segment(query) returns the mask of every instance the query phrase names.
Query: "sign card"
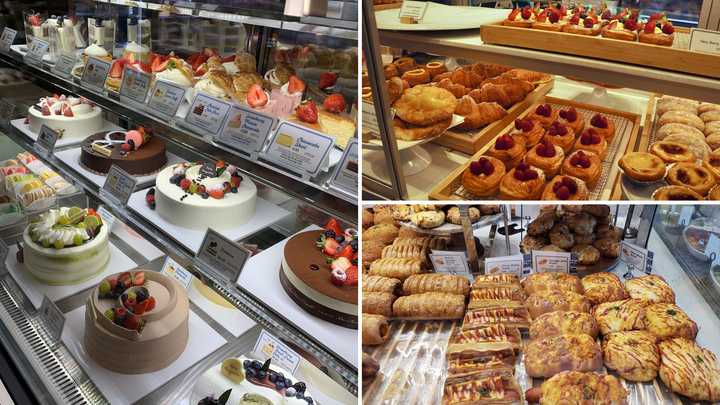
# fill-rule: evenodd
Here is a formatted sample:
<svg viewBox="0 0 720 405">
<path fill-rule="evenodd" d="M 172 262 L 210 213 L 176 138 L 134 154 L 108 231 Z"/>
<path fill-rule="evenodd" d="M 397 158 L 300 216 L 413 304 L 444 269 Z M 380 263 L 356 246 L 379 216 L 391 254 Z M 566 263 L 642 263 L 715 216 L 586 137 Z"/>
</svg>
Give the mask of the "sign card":
<svg viewBox="0 0 720 405">
<path fill-rule="evenodd" d="M 133 192 L 137 183 L 137 179 L 116 165 L 112 165 L 107 175 L 106 180 L 101 190 L 102 193 L 108 196 L 118 204 L 123 205 L 127 204 L 128 199 Z"/>
<path fill-rule="evenodd" d="M 17 34 L 17 31 L 12 29 L 6 26 L 0 36 L 0 51 L 7 52 L 10 50 L 11 45 L 12 45 Z"/>
<path fill-rule="evenodd" d="M 654 255 L 654 252 L 648 250 L 636 245 L 623 241 L 622 240 L 621 245 L 620 259 L 625 263 L 629 270 L 643 271 L 647 274 L 651 274 Z"/>
<path fill-rule="evenodd" d="M 64 315 L 60 309 L 47 296 L 43 296 L 43 300 L 39 311 L 39 315 L 43 320 L 47 331 L 52 341 L 53 342 L 57 342 L 61 337 L 65 321 Z"/>
<path fill-rule="evenodd" d="M 203 134 L 207 132 L 213 135 L 217 134 L 222 126 L 230 109 L 231 105 L 228 103 L 199 92 L 196 96 L 185 119 L 185 122 L 195 128 L 196 132 Z"/>
<path fill-rule="evenodd" d="M 436 273 L 459 275 L 470 277 L 470 271 L 466 252 L 462 251 L 443 251 L 433 250 L 429 256 Z"/>
<path fill-rule="evenodd" d="M 192 281 L 193 277 L 192 273 L 191 273 L 169 256 L 167 256 L 162 268 L 161 273 L 175 279 L 187 289 L 188 289 Z"/>
<path fill-rule="evenodd" d="M 126 65 L 124 70 L 123 77 L 119 93 L 121 97 L 125 97 L 137 103 L 144 104 L 148 92 L 150 87 L 151 80 L 151 76 L 144 72 L 132 68 Z"/>
<path fill-rule="evenodd" d="M 520 277 L 531 272 L 531 255 L 518 254 L 517 255 L 493 257 L 485 259 L 485 269 L 484 274 L 490 274 L 507 273 L 514 274 Z"/>
<path fill-rule="evenodd" d="M 31 65 L 42 68 L 43 62 L 42 60 L 44 55 L 48 52 L 49 46 L 49 42 L 34 37 L 32 41 L 28 47 L 28 51 L 24 58 L 25 63 Z"/>
<path fill-rule="evenodd" d="M 177 111 L 183 100 L 186 90 L 180 86 L 174 84 L 170 82 L 157 80 L 152 90 L 148 105 L 152 113 L 162 116 L 163 118 L 170 119 L 176 115 Z"/>
<path fill-rule="evenodd" d="M 222 129 L 217 137 L 217 141 L 227 145 L 249 156 L 253 156 L 261 150 L 272 129 L 275 127 L 277 120 L 273 117 L 257 112 L 248 107 L 233 105 L 230 110 L 228 118 L 225 122 Z"/>
<path fill-rule="evenodd" d="M 308 177 L 314 177 L 319 173 L 334 144 L 334 139 L 328 136 L 293 123 L 282 121 L 279 126 L 264 156 L 265 159 L 279 166 Z"/>
<path fill-rule="evenodd" d="M 353 138 L 347 145 L 339 164 L 338 164 L 330 181 L 331 186 L 353 196 L 357 196 L 358 180 L 358 173 L 359 169 L 358 162 L 358 142 L 357 138 Z"/>
<path fill-rule="evenodd" d="M 76 62 L 76 58 L 72 55 L 61 54 L 53 68 L 52 67 L 52 72 L 64 78 L 70 78 L 72 75 L 72 70 L 74 67 Z"/>
<path fill-rule="evenodd" d="M 405 20 L 409 20 L 417 22 L 423 19 L 428 7 L 429 2 L 423 1 L 411 1 L 405 0 L 402 4 L 399 15 L 401 21 Z"/>
<path fill-rule="evenodd" d="M 689 50 L 697 52 L 703 52 L 720 54 L 720 32 L 716 31 L 694 28 L 692 28 L 690 34 Z"/>
<path fill-rule="evenodd" d="M 110 70 L 111 62 L 96 58 L 90 57 L 85 65 L 81 79 L 81 86 L 88 89 L 98 92 L 103 92 L 106 80 Z"/>
<path fill-rule="evenodd" d="M 272 358 L 272 363 L 279 367 L 290 371 L 293 376 L 295 374 L 302 358 L 294 351 L 280 340 L 265 330 L 263 329 L 253 349 L 254 352 L 266 359 Z"/>
<path fill-rule="evenodd" d="M 551 272 L 576 273 L 576 258 L 570 252 L 558 252 L 542 251 L 532 250 L 532 267 L 535 272 Z"/>
<path fill-rule="evenodd" d="M 252 255 L 251 251 L 228 239 L 219 233 L 212 229 L 208 229 L 196 258 L 201 265 L 196 267 L 209 271 L 209 276 L 226 285 L 234 284 L 238 279 L 247 260 Z"/>
<path fill-rule="evenodd" d="M 54 130 L 43 124 L 41 127 L 40 132 L 36 141 L 35 146 L 36 151 L 43 154 L 52 154 L 57 141 L 59 137 L 58 132 Z"/>
</svg>

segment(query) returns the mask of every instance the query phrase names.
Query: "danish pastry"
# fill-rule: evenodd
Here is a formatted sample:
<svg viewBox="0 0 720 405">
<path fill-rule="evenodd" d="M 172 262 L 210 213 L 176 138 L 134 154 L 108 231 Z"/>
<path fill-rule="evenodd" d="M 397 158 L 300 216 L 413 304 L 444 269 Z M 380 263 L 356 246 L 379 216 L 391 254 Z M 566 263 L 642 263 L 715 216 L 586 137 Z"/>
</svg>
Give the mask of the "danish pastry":
<svg viewBox="0 0 720 405">
<path fill-rule="evenodd" d="M 518 166 L 503 176 L 500 183 L 500 195 L 501 199 L 516 200 L 538 200 L 542 193 L 545 182 L 545 175 L 543 171 L 537 168 L 521 162 Z"/>
<path fill-rule="evenodd" d="M 590 127 L 592 128 L 599 134 L 608 140 L 608 141 L 612 139 L 615 133 L 615 125 L 613 121 L 604 116 L 600 114 L 595 114 L 590 121 Z"/>
<path fill-rule="evenodd" d="M 704 166 L 686 162 L 681 162 L 673 165 L 668 171 L 667 180 L 670 185 L 684 186 L 703 196 L 707 195 L 709 191 L 716 183 L 714 174 L 704 167 Z"/>
<path fill-rule="evenodd" d="M 720 200 L 720 185 L 716 185 L 709 191 L 707 199 L 710 200 L 716 201 Z"/>
<path fill-rule="evenodd" d="M 575 142 L 575 134 L 571 128 L 563 125 L 556 121 L 554 121 L 549 127 L 543 139 L 547 140 L 553 144 L 561 147 L 566 154 L 572 150 Z"/>
<path fill-rule="evenodd" d="M 662 29 L 655 26 L 655 20 L 649 20 L 645 25 L 642 31 L 639 32 L 638 37 L 639 42 L 663 46 L 672 46 L 674 39 L 674 28 L 670 22 L 667 22 L 662 25 Z"/>
<path fill-rule="evenodd" d="M 502 25 L 525 28 L 530 28 L 535 20 L 535 15 L 532 10 L 528 7 L 522 9 L 518 8 L 513 9 L 505 20 L 503 20 Z"/>
<path fill-rule="evenodd" d="M 683 144 L 675 142 L 665 141 L 660 141 L 653 143 L 650 147 L 650 152 L 662 159 L 665 163 L 686 162 L 694 162 L 696 159 L 695 155 Z"/>
<path fill-rule="evenodd" d="M 502 161 L 505 165 L 506 170 L 512 169 L 520 163 L 526 151 L 523 138 L 515 138 L 508 135 L 503 135 L 498 137 L 492 147 L 487 150 L 486 155 L 493 157 Z"/>
<path fill-rule="evenodd" d="M 513 137 L 523 137 L 525 140 L 525 144 L 526 148 L 530 148 L 537 144 L 542 139 L 545 134 L 545 129 L 536 121 L 529 119 L 516 119 L 514 124 L 516 129 L 509 134 Z"/>
<path fill-rule="evenodd" d="M 655 190 L 652 195 L 652 200 L 663 201 L 686 200 L 698 200 L 696 201 L 704 200 L 704 197 L 696 192 L 686 187 L 682 186 L 667 186 L 661 187 Z"/>
<path fill-rule="evenodd" d="M 685 111 L 668 111 L 660 117 L 658 121 L 658 125 L 663 126 L 667 124 L 673 123 L 677 123 L 686 125 L 691 126 L 697 129 L 702 132 L 705 128 L 704 121 L 696 115 Z"/>
<path fill-rule="evenodd" d="M 484 156 L 475 161 L 470 163 L 468 167 L 463 173 L 461 180 L 463 187 L 475 196 L 482 197 L 493 196 L 497 194 L 499 190 L 500 181 L 506 173 L 505 164 L 498 159 L 488 156 Z"/>
<path fill-rule="evenodd" d="M 546 185 L 542 195 L 542 200 L 561 200 L 565 201 L 584 200 L 588 200 L 589 192 L 584 181 L 575 177 L 562 175 L 564 176 L 556 176 Z"/>
<path fill-rule="evenodd" d="M 406 80 L 411 87 L 418 85 L 429 83 L 431 78 L 429 73 L 426 69 L 422 68 L 418 68 L 407 71 L 401 75 L 402 80 Z"/>
<path fill-rule="evenodd" d="M 604 37 L 620 40 L 629 41 L 637 41 L 637 21 L 630 19 L 628 19 L 623 22 L 615 19 L 601 29 L 601 35 Z"/>
<path fill-rule="evenodd" d="M 454 95 L 448 91 L 439 87 L 427 86 L 417 86 L 404 91 L 401 97 L 395 102 L 394 106 L 397 116 L 404 121 L 416 125 L 431 125 L 451 118 L 457 105 L 457 101 Z"/>
<path fill-rule="evenodd" d="M 574 14 L 562 28 L 562 31 L 574 34 L 581 35 L 596 36 L 600 34 L 602 26 L 603 25 L 589 16 L 581 20 L 580 18 L 580 14 Z"/>
<path fill-rule="evenodd" d="M 543 139 L 543 141 L 529 150 L 525 156 L 524 161 L 529 165 L 534 166 L 542 170 L 545 174 L 546 178 L 553 178 L 560 170 L 565 155 L 561 147 L 552 143 L 548 139 Z"/>
<path fill-rule="evenodd" d="M 588 188 L 592 188 L 600 177 L 602 171 L 601 160 L 595 153 L 579 150 L 567 157 L 563 163 L 561 170 L 562 174 L 573 176 L 585 181 Z"/>
<path fill-rule="evenodd" d="M 552 123 L 558 119 L 559 113 L 558 111 L 553 109 L 548 103 L 539 105 L 526 117 L 539 122 L 544 128 L 549 128 Z"/>
<path fill-rule="evenodd" d="M 585 126 L 585 122 L 583 118 L 577 111 L 574 107 L 570 107 L 559 111 L 559 117 L 558 119 L 560 123 L 569 127 L 572 128 L 575 134 L 581 134 L 583 131 Z"/>
<path fill-rule="evenodd" d="M 605 156 L 607 152 L 608 146 L 607 140 L 602 136 L 597 133 L 595 129 L 589 128 L 587 131 L 583 132 L 581 136 L 576 141 L 574 146 L 575 150 L 582 150 L 592 152 L 598 155 L 602 160 Z"/>
<path fill-rule="evenodd" d="M 396 59 L 393 63 L 396 67 L 400 75 L 404 74 L 406 72 L 415 69 L 416 64 L 413 58 L 407 57 L 403 57 Z"/>
<path fill-rule="evenodd" d="M 425 68 L 428 72 L 433 80 L 438 75 L 447 72 L 447 69 L 445 63 L 441 61 L 433 61 L 426 64 Z"/>
<path fill-rule="evenodd" d="M 550 31 L 561 31 L 565 24 L 565 23 L 560 21 L 562 17 L 558 9 L 546 9 L 539 13 L 536 21 L 532 23 L 531 28 L 536 29 Z"/>
<path fill-rule="evenodd" d="M 623 156 L 619 161 L 618 164 L 625 174 L 636 181 L 649 182 L 660 180 L 665 176 L 666 170 L 665 162 L 657 156 L 653 154 L 645 152 L 633 152 Z"/>
</svg>

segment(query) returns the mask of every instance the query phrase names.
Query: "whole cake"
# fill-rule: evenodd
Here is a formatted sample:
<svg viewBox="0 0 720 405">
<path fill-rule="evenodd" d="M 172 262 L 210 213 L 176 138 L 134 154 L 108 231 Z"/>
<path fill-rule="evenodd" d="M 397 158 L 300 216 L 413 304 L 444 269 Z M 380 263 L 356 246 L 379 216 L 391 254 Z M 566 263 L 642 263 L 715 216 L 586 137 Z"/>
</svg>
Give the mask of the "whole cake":
<svg viewBox="0 0 720 405">
<path fill-rule="evenodd" d="M 293 405 L 305 405 L 315 403 L 307 391 L 306 383 L 295 381 L 290 372 L 271 364 L 270 358 L 263 363 L 243 356 L 239 358 L 229 358 L 207 370 L 198 380 L 193 390 L 191 405 L 280 405 L 284 404 Z"/>
<path fill-rule="evenodd" d="M 54 130 L 59 132 L 60 138 L 82 138 L 102 130 L 104 123 L 102 116 L 102 110 L 93 103 L 83 98 L 61 95 L 57 95 L 50 97 L 44 97 L 36 104 L 30 107 L 28 113 L 28 122 L 32 133 L 39 133 L 43 124 Z"/>
<path fill-rule="evenodd" d="M 103 270 L 109 259 L 108 232 L 100 217 L 94 210 L 75 207 L 64 207 L 57 209 L 52 209 L 42 214 L 25 229 L 23 236 L 24 243 L 22 257 L 25 268 L 35 277 L 44 283 L 52 285 L 63 285 L 80 283 L 91 278 Z"/>
<path fill-rule="evenodd" d="M 80 161 L 83 166 L 94 172 L 106 174 L 112 165 L 116 165 L 130 174 L 137 175 L 145 175 L 153 173 L 162 168 L 167 162 L 165 141 L 151 135 L 142 126 L 137 129 L 128 131 L 117 131 L 103 132 L 92 135 L 85 139 L 82 144 Z"/>
<path fill-rule="evenodd" d="M 356 329 L 358 320 L 357 293 L 358 278 L 357 259 L 357 232 L 353 229 L 342 230 L 335 219 L 331 219 L 323 230 L 302 232 L 290 238 L 285 245 L 280 277 L 281 284 L 288 295 L 302 308 L 313 315 L 330 322 L 346 327 Z"/>
<path fill-rule="evenodd" d="M 248 222 L 254 214 L 257 194 L 256 186 L 252 181 L 243 179 L 236 167 L 219 162 L 181 163 L 167 167 L 160 171 L 156 179 L 156 188 L 149 190 L 146 199 L 149 205 L 156 210 L 161 217 L 176 225 L 193 229 L 228 229 Z"/>
<path fill-rule="evenodd" d="M 187 344 L 189 331 L 188 324 L 189 305 L 186 291 L 177 281 L 158 272 L 150 271 L 116 273 L 102 281 L 92 292 L 86 302 L 85 318 L 84 349 L 93 360 L 103 367 L 116 372 L 126 374 L 139 374 L 153 372 L 167 367 L 183 353 Z"/>
</svg>

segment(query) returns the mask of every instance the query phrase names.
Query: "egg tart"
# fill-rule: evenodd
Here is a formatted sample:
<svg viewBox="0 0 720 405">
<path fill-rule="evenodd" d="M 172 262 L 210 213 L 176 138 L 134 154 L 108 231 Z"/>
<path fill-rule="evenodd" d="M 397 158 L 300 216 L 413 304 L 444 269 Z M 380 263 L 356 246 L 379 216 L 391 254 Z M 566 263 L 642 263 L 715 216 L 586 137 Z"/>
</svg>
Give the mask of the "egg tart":
<svg viewBox="0 0 720 405">
<path fill-rule="evenodd" d="M 407 81 L 411 87 L 418 85 L 425 84 L 429 83 L 431 79 L 430 73 L 424 68 L 418 68 L 407 71 L 401 75 L 402 79 Z"/>
<path fill-rule="evenodd" d="M 585 125 L 584 119 L 577 111 L 574 107 L 570 107 L 559 111 L 558 117 L 558 121 L 562 124 L 572 128 L 575 133 L 579 134 L 583 132 Z"/>
<path fill-rule="evenodd" d="M 539 122 L 531 119 L 526 118 L 524 119 L 515 119 L 515 130 L 511 132 L 511 136 L 516 137 L 521 137 L 525 139 L 525 144 L 526 148 L 531 148 L 537 144 L 538 144 L 545 134 L 545 130 Z"/>
<path fill-rule="evenodd" d="M 569 153 L 573 148 L 575 141 L 575 133 L 571 128 L 559 123 L 557 120 L 548 127 L 544 138 L 553 144 L 561 147 L 565 153 Z"/>
<path fill-rule="evenodd" d="M 565 156 L 562 147 L 553 144 L 546 139 L 539 143 L 539 144 L 529 150 L 525 156 L 524 160 L 527 164 L 542 169 L 547 178 L 552 178 L 559 172 Z"/>
<path fill-rule="evenodd" d="M 695 155 L 690 150 L 687 146 L 678 142 L 666 141 L 659 141 L 654 143 L 650 146 L 649 151 L 660 158 L 666 163 L 687 162 L 694 162 L 696 159 Z"/>
<path fill-rule="evenodd" d="M 703 161 L 703 166 L 709 170 L 715 175 L 716 181 L 720 181 L 720 151 L 715 151 L 710 153 L 707 160 Z"/>
<path fill-rule="evenodd" d="M 668 172 L 667 180 L 670 185 L 684 186 L 703 196 L 707 195 L 709 191 L 716 183 L 714 174 L 709 170 L 701 165 L 687 162 L 679 162 L 671 166 Z"/>
<path fill-rule="evenodd" d="M 461 180 L 463 187 L 469 192 L 478 197 L 496 196 L 499 190 L 499 185 L 502 178 L 506 173 L 505 166 L 503 162 L 495 158 L 488 156 L 482 156 L 476 161 L 471 162 L 463 173 Z"/>
<path fill-rule="evenodd" d="M 545 187 L 542 196 L 542 200 L 560 200 L 567 201 L 588 200 L 589 192 L 584 181 L 575 177 L 562 175 L 554 177 Z"/>
<path fill-rule="evenodd" d="M 704 197 L 696 192 L 686 187 L 682 186 L 671 185 L 658 188 L 652 195 L 652 200 L 669 201 L 679 201 L 700 200 L 704 200 Z"/>
<path fill-rule="evenodd" d="M 553 109 L 549 104 L 541 104 L 536 107 L 526 118 L 528 118 L 539 122 L 541 126 L 545 128 L 549 128 L 552 123 L 558 119 L 558 111 Z"/>
<path fill-rule="evenodd" d="M 612 139 L 615 134 L 615 125 L 613 121 L 604 116 L 600 114 L 595 114 L 590 121 L 590 127 L 596 130 L 598 134 L 602 135 L 608 141 Z"/>
<path fill-rule="evenodd" d="M 608 147 L 607 140 L 592 128 L 588 128 L 577 140 L 574 146 L 575 150 L 583 150 L 595 153 L 602 159 L 605 157 Z"/>
<path fill-rule="evenodd" d="M 433 79 L 438 75 L 439 75 L 448 71 L 447 70 L 445 63 L 441 61 L 433 61 L 426 64 L 425 68 Z"/>
<path fill-rule="evenodd" d="M 507 171 L 516 166 L 522 159 L 525 153 L 525 148 L 524 139 L 520 137 L 516 138 L 509 135 L 502 135 L 496 139 L 495 143 L 492 146 L 485 154 L 498 159 L 504 163 Z"/>
<path fill-rule="evenodd" d="M 500 183 L 500 198 L 504 200 L 538 200 L 541 196 L 545 183 L 545 175 L 543 171 L 538 168 L 534 167 L 522 162 L 513 169 L 504 175 Z"/>
<path fill-rule="evenodd" d="M 562 165 L 561 172 L 564 175 L 568 175 L 576 177 L 582 180 L 587 184 L 588 188 L 592 188 L 600 177 L 602 170 L 601 160 L 596 153 L 579 150 L 574 152 L 566 158 Z"/>
<path fill-rule="evenodd" d="M 720 200 L 720 185 L 716 185 L 709 191 L 707 199 L 716 201 Z"/>
<path fill-rule="evenodd" d="M 641 182 L 648 182 L 657 181 L 663 178 L 666 172 L 666 166 L 662 159 L 653 154 L 645 152 L 633 152 L 625 155 L 619 160 L 618 164 L 627 176 L 633 180 Z"/>
</svg>

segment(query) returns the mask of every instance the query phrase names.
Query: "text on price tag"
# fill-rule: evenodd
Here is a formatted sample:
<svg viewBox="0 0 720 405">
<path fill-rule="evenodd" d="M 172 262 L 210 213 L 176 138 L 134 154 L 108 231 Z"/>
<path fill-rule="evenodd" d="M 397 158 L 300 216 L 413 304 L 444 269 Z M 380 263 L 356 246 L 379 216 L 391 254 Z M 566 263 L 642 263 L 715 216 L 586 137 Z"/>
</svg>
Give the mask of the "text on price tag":
<svg viewBox="0 0 720 405">
<path fill-rule="evenodd" d="M 532 265 L 533 271 L 538 273 L 543 272 L 560 272 L 573 274 L 577 272 L 576 265 L 577 262 L 575 256 L 569 252 L 555 252 L 532 250 Z"/>
<path fill-rule="evenodd" d="M 223 127 L 218 136 L 219 141 L 240 151 L 249 155 L 253 155 L 261 149 L 265 141 L 276 124 L 276 118 L 254 111 L 250 108 L 243 106 L 232 106 L 227 119 Z"/>
<path fill-rule="evenodd" d="M 277 338 L 265 330 L 262 330 L 258 339 L 253 349 L 253 352 L 267 359 L 272 358 L 272 363 L 279 367 L 290 371 L 293 376 L 295 374 L 302 358 L 298 354 Z"/>
<path fill-rule="evenodd" d="M 183 101 L 186 90 L 182 87 L 169 82 L 157 80 L 153 89 L 147 106 L 154 112 L 165 118 L 169 119 L 175 116 L 179 107 Z"/>
<path fill-rule="evenodd" d="M 654 255 L 654 252 L 636 245 L 623 241 L 621 241 L 621 247 L 620 258 L 630 270 L 641 271 L 651 275 Z"/>
<path fill-rule="evenodd" d="M 56 131 L 43 124 L 38 135 L 35 145 L 35 149 L 42 153 L 52 154 L 54 150 L 56 144 L 60 134 Z"/>
<path fill-rule="evenodd" d="M 359 165 L 358 167 L 358 142 L 357 138 L 353 138 L 347 145 L 343 155 L 340 161 L 336 168 L 330 183 L 332 187 L 339 189 L 351 195 L 356 196 L 357 194 Z"/>
<path fill-rule="evenodd" d="M 520 277 L 531 272 L 532 271 L 531 264 L 531 255 L 518 254 L 517 255 L 493 257 L 485 259 L 485 275 L 503 273 L 514 274 Z"/>
<path fill-rule="evenodd" d="M 167 256 L 162 268 L 161 273 L 175 279 L 183 285 L 187 290 L 192 282 L 193 277 L 192 273 L 191 273 L 169 256 Z"/>
<path fill-rule="evenodd" d="M 150 75 L 126 65 L 124 69 L 123 77 L 119 93 L 121 97 L 126 97 L 131 100 L 138 103 L 144 104 L 148 92 L 150 87 L 151 79 Z"/>
<path fill-rule="evenodd" d="M 695 28 L 691 29 L 689 47 L 690 51 L 700 52 L 704 52 L 720 54 L 720 32 L 716 31 Z"/>
<path fill-rule="evenodd" d="M 213 135 L 218 133 L 230 109 L 231 105 L 228 103 L 202 93 L 198 93 L 195 98 L 185 119 L 185 122 L 196 128 L 196 132 L 203 133 L 207 132 Z"/>
<path fill-rule="evenodd" d="M 399 14 L 400 20 L 407 20 L 418 21 L 422 20 L 428 7 L 429 2 L 423 1 L 411 1 L 405 0 L 402 4 Z"/>
<path fill-rule="evenodd" d="M 125 205 L 136 187 L 137 179 L 116 165 L 112 165 L 107 175 L 105 183 L 104 183 L 101 191 L 108 196 L 118 204 Z"/>
<path fill-rule="evenodd" d="M 277 165 L 288 169 L 299 174 L 314 177 L 319 173 L 334 144 L 334 139 L 323 134 L 292 123 L 283 121 L 279 125 L 265 155 L 265 159 Z"/>
<path fill-rule="evenodd" d="M 11 45 L 12 45 L 17 34 L 17 31 L 12 29 L 6 26 L 0 36 L 0 51 L 7 52 L 10 50 Z"/>
<path fill-rule="evenodd" d="M 48 52 L 49 46 L 49 42 L 34 37 L 28 48 L 28 53 L 25 55 L 24 59 L 27 64 L 33 65 L 38 67 L 42 67 L 42 60 L 44 55 Z"/>
<path fill-rule="evenodd" d="M 233 284 L 237 281 L 248 258 L 252 255 L 251 251 L 228 239 L 213 229 L 208 229 L 196 258 L 201 265 L 199 269 L 208 271 L 210 276 L 216 280 L 227 285 Z"/>
<path fill-rule="evenodd" d="M 39 310 L 39 316 L 43 319 L 45 327 L 53 342 L 58 341 L 61 337 L 65 321 L 64 315 L 60 309 L 47 296 L 43 296 L 42 304 Z"/>
<path fill-rule="evenodd" d="M 433 250 L 429 256 L 436 273 L 459 275 L 470 277 L 470 271 L 466 252 L 460 251 L 445 251 Z"/>
<path fill-rule="evenodd" d="M 74 56 L 63 54 L 59 58 L 52 70 L 55 74 L 65 78 L 70 78 L 72 75 L 72 70 L 75 65 L 76 59 Z"/>
<path fill-rule="evenodd" d="M 92 90 L 102 92 L 104 89 L 105 83 L 111 67 L 111 62 L 93 57 L 90 57 L 85 65 L 81 79 L 81 85 Z"/>
</svg>

